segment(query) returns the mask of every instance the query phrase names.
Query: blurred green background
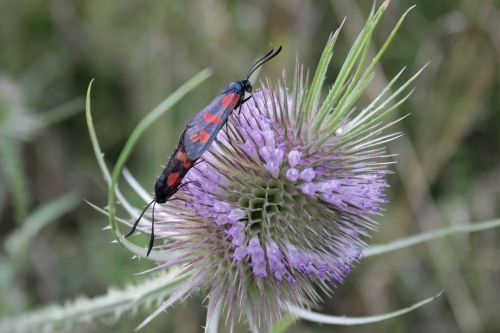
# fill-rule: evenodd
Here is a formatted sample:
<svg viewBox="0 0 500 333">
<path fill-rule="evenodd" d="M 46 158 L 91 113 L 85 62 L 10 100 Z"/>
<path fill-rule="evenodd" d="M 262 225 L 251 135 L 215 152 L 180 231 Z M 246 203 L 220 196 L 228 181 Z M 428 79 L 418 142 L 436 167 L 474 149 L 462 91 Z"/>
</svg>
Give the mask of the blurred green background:
<svg viewBox="0 0 500 333">
<path fill-rule="evenodd" d="M 209 66 L 215 74 L 154 125 L 141 141 L 128 166 L 148 190 L 176 143 L 179 133 L 190 117 L 210 101 L 230 80 L 241 79 L 254 59 L 272 45 L 283 45 L 285 51 L 261 71 L 264 78 L 280 79 L 283 67 L 291 73 L 296 56 L 312 71 L 329 34 L 346 18 L 328 80 L 333 81 L 347 51 L 369 12 L 372 2 L 347 0 L 315 1 L 288 0 L 258 1 L 132 1 L 0 0 L 0 243 L 0 318 L 85 295 L 92 296 L 104 294 L 109 286 L 118 286 L 143 279 L 133 274 L 153 266 L 145 261 L 130 260 L 131 253 L 112 243 L 112 233 L 101 229 L 107 225 L 106 219 L 84 203 L 84 199 L 104 207 L 107 189 L 93 155 L 83 113 L 83 97 L 90 79 L 95 78 L 92 100 L 95 126 L 108 162 L 112 163 L 136 123 L 173 90 L 202 69 Z M 497 0 L 455 1 L 419 1 L 388 50 L 364 101 L 370 100 L 401 67 L 408 66 L 407 77 L 430 60 L 430 64 L 415 84 L 417 90 L 399 111 L 400 115 L 411 113 L 398 128 L 406 135 L 390 146 L 390 151 L 399 155 L 389 191 L 391 202 L 384 217 L 379 218 L 380 230 L 370 242 L 377 243 L 448 225 L 461 225 L 491 219 L 500 215 L 500 114 L 499 110 L 500 4 Z M 328 313 L 354 316 L 377 314 L 403 307 L 445 288 L 445 297 L 406 316 L 374 325 L 351 327 L 335 327 L 299 322 L 288 332 L 500 332 L 500 289 L 499 230 L 489 231 L 437 241 L 361 262 L 348 280 L 322 307 Z M 201 332 L 205 316 L 201 293 L 157 319 L 142 332 Z M 152 310 L 143 310 L 135 315 L 76 328 L 75 332 L 130 332 Z M 379 47 L 401 14 L 416 2 L 393 0 L 373 38 Z M 130 200 L 142 206 L 140 199 L 130 192 Z"/>
</svg>

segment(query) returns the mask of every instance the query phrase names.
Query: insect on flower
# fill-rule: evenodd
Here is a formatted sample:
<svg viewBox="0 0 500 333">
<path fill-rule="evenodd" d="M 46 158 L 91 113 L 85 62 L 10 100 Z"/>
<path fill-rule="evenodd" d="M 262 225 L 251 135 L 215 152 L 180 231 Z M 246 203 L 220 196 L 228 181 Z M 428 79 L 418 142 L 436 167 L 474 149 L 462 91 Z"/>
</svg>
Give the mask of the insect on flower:
<svg viewBox="0 0 500 333">
<path fill-rule="evenodd" d="M 139 222 L 147 209 L 152 205 L 152 218 L 151 235 L 147 253 L 148 257 L 153 247 L 154 239 L 154 211 L 156 203 L 165 203 L 186 183 L 181 185 L 181 181 L 187 173 L 195 164 L 198 159 L 209 147 L 234 110 L 241 107 L 250 97 L 245 98 L 245 93 L 252 93 L 252 86 L 249 80 L 250 76 L 261 66 L 279 54 L 282 48 L 280 46 L 275 52 L 273 48 L 255 62 L 250 68 L 244 80 L 231 82 L 212 102 L 192 118 L 181 135 L 177 147 L 160 175 L 155 183 L 155 197 L 144 209 L 134 224 L 131 230 L 126 236 L 127 238 L 134 233 Z"/>
</svg>

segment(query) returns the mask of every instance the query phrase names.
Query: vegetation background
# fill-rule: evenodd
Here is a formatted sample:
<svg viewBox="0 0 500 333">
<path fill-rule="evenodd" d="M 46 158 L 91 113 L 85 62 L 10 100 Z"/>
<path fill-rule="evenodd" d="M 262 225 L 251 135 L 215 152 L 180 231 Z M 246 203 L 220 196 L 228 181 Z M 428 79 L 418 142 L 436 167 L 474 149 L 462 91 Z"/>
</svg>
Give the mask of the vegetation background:
<svg viewBox="0 0 500 333">
<path fill-rule="evenodd" d="M 149 262 L 132 260 L 128 251 L 111 243 L 112 232 L 102 230 L 108 221 L 84 203 L 84 199 L 102 206 L 106 202 L 106 187 L 95 161 L 83 115 L 85 90 L 94 77 L 93 100 L 94 121 L 108 162 L 112 163 L 136 123 L 173 90 L 203 68 L 210 67 L 215 74 L 154 125 L 142 141 L 128 166 L 148 189 L 176 144 L 182 126 L 229 82 L 243 77 L 252 61 L 272 45 L 283 45 L 285 51 L 262 70 L 262 75 L 278 80 L 284 67 L 291 73 L 296 56 L 312 71 L 330 33 L 347 17 L 328 78 L 332 82 L 347 50 L 368 15 L 373 2 L 345 0 L 319 1 L 282 0 L 264 1 L 132 1 L 0 0 L 0 244 L 0 318 L 85 295 L 94 296 L 105 293 L 109 286 L 121 286 L 143 278 L 132 275 L 152 266 Z M 417 90 L 399 111 L 400 115 L 412 114 L 399 125 L 405 136 L 390 145 L 391 152 L 399 154 L 389 193 L 391 201 L 371 244 L 449 225 L 460 225 L 492 219 L 500 215 L 500 114 L 499 109 L 500 1 L 445 0 L 441 1 L 419 1 L 383 58 L 365 100 L 371 97 L 405 65 L 410 74 L 432 61 L 415 84 Z M 333 327 L 299 321 L 289 332 L 500 332 L 500 291 L 499 230 L 489 231 L 441 240 L 361 262 L 347 281 L 321 308 L 328 314 L 369 315 L 401 308 L 445 288 L 445 296 L 415 312 L 380 324 L 354 327 Z M 145 328 L 143 332 L 201 332 L 205 317 L 202 294 L 172 309 Z M 123 317 L 72 330 L 76 332 L 131 332 L 151 309 Z M 375 33 L 375 45 L 382 42 L 397 20 L 415 1 L 393 0 Z M 129 193 L 132 200 L 141 205 L 140 199 Z M 137 240 L 146 243 L 146 236 Z"/>
</svg>

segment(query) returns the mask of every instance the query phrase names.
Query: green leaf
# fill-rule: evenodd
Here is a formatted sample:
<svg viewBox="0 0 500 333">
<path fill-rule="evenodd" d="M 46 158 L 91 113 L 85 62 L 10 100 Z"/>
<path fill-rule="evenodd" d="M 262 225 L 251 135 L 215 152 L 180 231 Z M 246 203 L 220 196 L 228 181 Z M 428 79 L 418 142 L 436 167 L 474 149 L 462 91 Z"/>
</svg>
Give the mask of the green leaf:
<svg viewBox="0 0 500 333">
<path fill-rule="evenodd" d="M 305 98 L 304 104 L 302 108 L 306 122 L 309 122 L 309 118 L 311 111 L 315 109 L 318 105 L 321 93 L 326 76 L 327 70 L 333 55 L 333 51 L 340 31 L 345 20 L 344 20 L 341 25 L 329 39 L 323 51 L 321 56 L 313 79 L 311 85 Z"/>
<path fill-rule="evenodd" d="M 27 179 L 23 172 L 22 164 L 19 153 L 14 141 L 14 140 L 6 136 L 4 137 L 0 137 L 0 161 L 5 177 L 9 184 L 9 189 L 12 194 L 16 221 L 19 225 L 23 222 L 28 214 L 29 198 L 29 193 L 27 189 Z"/>
<path fill-rule="evenodd" d="M 81 327 L 82 324 L 89 324 L 96 320 L 111 319 L 116 322 L 125 312 L 136 312 L 139 308 L 152 306 L 172 294 L 185 280 L 178 277 L 179 269 L 172 269 L 167 273 L 163 273 L 135 285 L 129 286 L 123 289 L 109 289 L 107 294 L 90 299 L 81 297 L 72 302 L 57 306 L 49 306 L 40 310 L 26 313 L 14 318 L 5 318 L 0 320 L 0 332 L 20 332 L 24 333 L 53 332 L 74 332 L 74 326 Z"/>
<path fill-rule="evenodd" d="M 371 246 L 364 251 L 363 252 L 364 257 L 368 257 L 383 254 L 419 244 L 425 242 L 432 240 L 437 239 L 456 234 L 464 234 L 486 230 L 493 228 L 500 227 L 500 219 L 496 219 L 488 221 L 466 225 L 452 226 L 428 232 L 423 233 L 395 241 L 389 243 Z"/>
<path fill-rule="evenodd" d="M 372 13 L 353 44 L 332 87 L 323 102 L 313 121 L 313 127 L 312 131 L 319 139 L 310 146 L 309 150 L 316 150 L 337 133 L 339 124 L 355 106 L 375 75 L 375 67 L 391 42 L 394 38 L 406 16 L 413 8 L 408 9 L 400 18 L 383 44 L 369 64 L 365 67 L 365 61 L 368 54 L 373 32 L 378 24 L 388 5 L 388 1 L 385 1 L 374 14 Z M 348 133 L 342 128 L 342 132 L 349 135 L 357 135 L 364 132 L 376 120 L 396 108 L 388 106 L 388 102 L 398 96 L 418 75 L 420 70 L 400 88 L 379 106 L 373 103 L 359 114 L 355 123 L 359 125 L 354 133 Z M 388 87 L 378 96 L 377 100 L 388 92 Z M 341 135 L 338 144 L 345 139 Z M 371 121 L 363 122 L 359 119 Z M 394 80 L 389 84 L 393 84 Z"/>
<path fill-rule="evenodd" d="M 371 14 L 362 30 L 356 39 L 347 56 L 333 85 L 325 99 L 319 111 L 319 117 L 324 120 L 327 115 L 329 119 L 339 119 L 343 116 L 337 109 L 332 113 L 330 113 L 334 108 L 345 90 L 344 86 L 348 79 L 355 65 L 358 61 L 361 55 L 365 53 L 367 45 L 369 45 L 373 31 L 387 7 L 389 1 L 385 1 L 380 7 L 375 14 Z M 352 81 L 351 81 L 351 85 L 357 83 Z M 322 125 L 324 121 L 320 121 Z"/>
<path fill-rule="evenodd" d="M 394 318 L 405 314 L 415 310 L 431 302 L 440 297 L 443 292 L 441 292 L 429 298 L 423 300 L 408 307 L 392 312 L 373 316 L 357 317 L 337 316 L 327 315 L 292 306 L 289 307 L 290 312 L 300 318 L 306 320 L 324 324 L 339 325 L 349 326 L 354 325 L 360 325 L 374 323 Z"/>
<path fill-rule="evenodd" d="M 67 102 L 48 111 L 44 112 L 39 115 L 39 120 L 36 124 L 40 127 L 45 127 L 57 123 L 77 114 L 84 110 L 82 103 L 83 103 L 83 97 L 78 97 L 74 99 Z"/>
<path fill-rule="evenodd" d="M 19 256 L 21 252 L 29 247 L 29 244 L 42 228 L 50 223 L 55 221 L 59 218 L 73 209 L 80 203 L 80 197 L 73 193 L 61 197 L 43 205 L 35 210 L 30 216 L 28 216 L 20 228 L 9 235 L 5 244 L 6 249 L 12 259 Z"/>
</svg>

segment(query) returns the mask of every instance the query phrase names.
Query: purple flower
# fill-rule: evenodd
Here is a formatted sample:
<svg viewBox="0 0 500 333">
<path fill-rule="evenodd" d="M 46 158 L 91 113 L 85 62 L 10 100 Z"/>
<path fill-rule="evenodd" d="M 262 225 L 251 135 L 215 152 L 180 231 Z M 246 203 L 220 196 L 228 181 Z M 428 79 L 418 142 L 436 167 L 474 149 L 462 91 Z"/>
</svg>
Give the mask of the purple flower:
<svg viewBox="0 0 500 333">
<path fill-rule="evenodd" d="M 312 285 L 317 283 L 326 290 L 344 280 L 365 247 L 362 237 L 375 227 L 369 216 L 379 213 L 386 201 L 384 191 L 387 185 L 384 178 L 384 161 L 384 149 L 354 148 L 350 140 L 341 141 L 335 136 L 316 149 L 311 149 L 301 136 L 295 135 L 291 129 L 294 122 L 285 125 L 283 102 L 291 99 L 283 93 L 284 89 L 267 88 L 253 94 L 253 99 L 244 104 L 240 114 L 230 119 L 231 130 L 237 134 L 226 140 L 228 133 L 221 131 L 217 140 L 203 156 L 204 161 L 190 171 L 184 181 L 194 181 L 181 196 L 188 206 L 180 212 L 191 219 L 174 227 L 168 220 L 161 226 L 166 229 L 177 229 L 184 237 L 169 246 L 181 253 L 182 262 L 204 276 L 204 282 L 211 287 L 210 297 L 216 297 L 226 304 L 233 302 L 230 297 L 246 299 L 255 316 L 271 321 L 275 317 L 259 311 L 260 305 L 255 302 L 269 291 L 272 296 L 266 302 L 279 313 L 285 301 L 299 305 L 308 304 L 317 297 Z M 268 101 L 274 99 L 281 102 L 270 107 Z M 344 127 L 349 126 L 349 120 L 344 120 Z M 223 159 L 218 157 L 224 151 Z"/>
<path fill-rule="evenodd" d="M 315 177 L 315 173 L 312 168 L 306 168 L 300 172 L 299 177 L 300 179 L 307 182 L 311 182 L 314 178 Z"/>
<path fill-rule="evenodd" d="M 361 92 L 372 72 L 354 77 L 354 81 L 343 81 L 322 100 L 321 85 L 302 89 L 307 84 L 298 65 L 295 80 L 288 88 L 282 83 L 273 86 L 268 84 L 252 94 L 252 98 L 242 105 L 240 112 L 235 111 L 228 121 L 229 130 L 223 129 L 196 166 L 191 169 L 183 181 L 192 183 L 177 194 L 179 199 L 156 208 L 175 212 L 177 219 L 158 221 L 157 234 L 175 234 L 162 247 L 172 255 L 162 267 L 181 263 L 184 273 L 192 273 L 179 298 L 184 298 L 205 285 L 212 304 L 217 304 L 227 311 L 231 322 L 246 312 L 265 331 L 291 305 L 302 307 L 312 305 L 320 299 L 317 290 L 329 291 L 331 287 L 344 281 L 366 246 L 363 237 L 376 227 L 372 217 L 381 213 L 386 202 L 385 191 L 388 160 L 383 144 L 398 135 L 383 133 L 387 127 L 381 117 L 391 107 L 383 94 L 371 103 L 353 112 Z M 325 73 L 318 72 L 313 82 L 323 82 Z M 344 75 L 339 81 L 353 76 Z"/>
<path fill-rule="evenodd" d="M 291 168 L 295 168 L 295 167 L 300 161 L 300 152 L 297 150 L 291 150 L 288 155 L 288 159 L 289 165 Z"/>
<path fill-rule="evenodd" d="M 266 277 L 267 275 L 266 267 L 267 263 L 265 255 L 257 236 L 253 236 L 248 245 L 247 251 L 251 258 L 251 265 L 254 273 L 256 277 Z"/>
<path fill-rule="evenodd" d="M 283 256 L 280 250 L 278 245 L 273 241 L 269 240 L 266 245 L 266 252 L 270 268 L 275 277 L 277 281 L 281 282 L 286 274 L 287 276 L 287 271 Z"/>
<path fill-rule="evenodd" d="M 286 180 L 293 182 L 297 181 L 298 177 L 299 179 L 299 174 L 300 174 L 298 170 L 294 168 L 289 168 L 286 172 Z"/>
</svg>

